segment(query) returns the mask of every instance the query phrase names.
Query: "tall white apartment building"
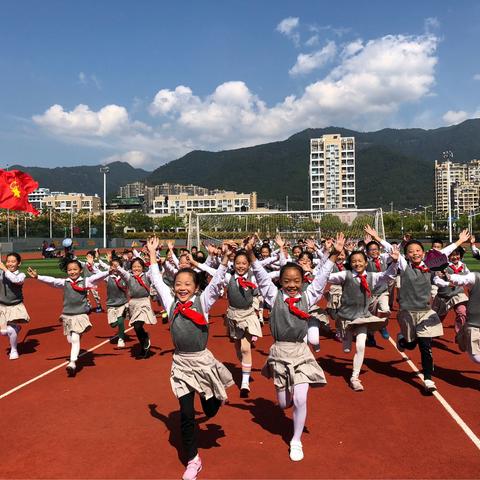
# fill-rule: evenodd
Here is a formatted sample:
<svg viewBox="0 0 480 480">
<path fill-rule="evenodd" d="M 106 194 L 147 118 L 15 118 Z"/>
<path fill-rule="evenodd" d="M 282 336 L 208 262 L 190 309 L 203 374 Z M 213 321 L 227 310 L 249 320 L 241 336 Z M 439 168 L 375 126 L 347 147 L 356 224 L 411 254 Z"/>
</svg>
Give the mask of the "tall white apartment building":
<svg viewBox="0 0 480 480">
<path fill-rule="evenodd" d="M 311 138 L 310 143 L 310 204 L 312 210 L 337 209 L 356 208 L 355 167 L 355 137 L 343 137 L 338 134 L 330 134 L 317 138 Z"/>
<path fill-rule="evenodd" d="M 480 160 L 472 160 L 471 162 L 463 164 L 450 162 L 450 180 L 452 215 L 456 216 L 479 209 L 480 193 Z M 447 171 L 447 162 L 443 162 L 435 161 L 435 205 L 436 213 L 442 215 L 447 215 L 448 208 Z"/>
</svg>

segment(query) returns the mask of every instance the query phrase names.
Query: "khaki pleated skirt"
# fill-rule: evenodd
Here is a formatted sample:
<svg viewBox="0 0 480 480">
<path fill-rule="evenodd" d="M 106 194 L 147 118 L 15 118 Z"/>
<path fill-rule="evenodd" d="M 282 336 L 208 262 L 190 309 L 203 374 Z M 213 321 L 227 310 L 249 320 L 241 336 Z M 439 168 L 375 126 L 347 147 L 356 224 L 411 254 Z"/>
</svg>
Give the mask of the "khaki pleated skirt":
<svg viewBox="0 0 480 480">
<path fill-rule="evenodd" d="M 70 315 L 66 314 L 62 314 L 60 318 L 63 324 L 63 331 L 64 335 L 69 335 L 73 332 L 80 334 L 84 333 L 91 329 L 92 325 L 87 314 Z"/>
<path fill-rule="evenodd" d="M 173 354 L 173 358 L 170 381 L 173 393 L 178 398 L 191 392 L 195 391 L 206 399 L 214 397 L 224 402 L 227 398 L 226 389 L 235 383 L 230 372 L 222 363 L 218 361 L 208 349 L 198 352 L 181 352 L 177 351 Z"/>
<path fill-rule="evenodd" d="M 319 365 L 305 342 L 281 342 L 277 341 L 271 347 L 267 361 L 262 369 L 262 375 L 268 378 L 273 378 L 275 387 L 279 390 L 292 389 L 296 384 L 308 383 L 314 386 L 322 386 L 327 383 L 323 370 Z"/>
<path fill-rule="evenodd" d="M 480 354 L 480 327 L 471 326 L 467 323 L 462 326 L 462 327 L 456 336 L 456 341 L 458 344 L 461 351 L 476 355 Z"/>
<path fill-rule="evenodd" d="M 133 323 L 140 321 L 146 324 L 156 324 L 157 320 L 155 316 L 151 307 L 150 299 L 148 296 L 143 298 L 134 298 L 130 299 L 128 306 L 129 307 L 130 319 L 129 323 L 130 327 Z"/>
<path fill-rule="evenodd" d="M 238 309 L 229 306 L 227 310 L 226 321 L 230 337 L 235 340 L 239 340 L 243 338 L 247 332 L 252 336 L 261 337 L 263 336 L 259 319 L 253 306 L 247 309 Z"/>
<path fill-rule="evenodd" d="M 399 311 L 397 318 L 400 326 L 401 331 L 407 342 L 412 342 L 418 337 L 424 337 L 431 338 L 438 337 L 443 335 L 443 327 L 438 315 L 434 310 L 430 309 L 431 310 L 419 311 L 411 311 L 403 310 Z"/>
<path fill-rule="evenodd" d="M 113 307 L 115 306 L 108 306 L 107 309 L 107 315 L 108 323 L 111 324 L 116 322 L 119 317 L 125 317 L 127 313 L 127 310 L 128 304 L 124 304 L 124 305 Z"/>
<path fill-rule="evenodd" d="M 8 305 L 0 304 L 0 330 L 5 331 L 8 323 L 27 323 L 31 320 L 23 303 L 20 303 L 15 305 Z"/>
<path fill-rule="evenodd" d="M 342 335 L 345 335 L 346 331 L 349 330 L 354 334 L 356 333 L 356 328 L 361 326 L 366 327 L 368 332 L 371 332 L 382 329 L 386 324 L 386 319 L 377 317 L 373 315 L 365 317 L 360 317 L 353 320 L 349 320 L 339 317 L 336 322 L 337 329 L 341 332 Z"/>
</svg>

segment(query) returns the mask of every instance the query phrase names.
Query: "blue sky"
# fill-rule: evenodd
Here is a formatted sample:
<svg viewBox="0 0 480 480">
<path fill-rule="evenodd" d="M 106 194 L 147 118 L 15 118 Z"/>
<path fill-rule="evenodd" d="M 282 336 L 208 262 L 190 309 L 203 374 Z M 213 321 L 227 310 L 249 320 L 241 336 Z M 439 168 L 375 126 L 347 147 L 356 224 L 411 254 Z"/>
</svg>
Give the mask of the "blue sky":
<svg viewBox="0 0 480 480">
<path fill-rule="evenodd" d="M 366 131 L 389 127 L 436 128 L 480 116 L 480 57 L 477 50 L 480 38 L 480 1 L 340 1 L 197 1 L 186 2 L 138 1 L 15 1 L 2 1 L 0 55 L 0 164 L 47 166 L 94 164 L 119 159 L 150 170 L 193 149 L 221 150 L 281 140 L 305 128 L 334 125 Z"/>
</svg>

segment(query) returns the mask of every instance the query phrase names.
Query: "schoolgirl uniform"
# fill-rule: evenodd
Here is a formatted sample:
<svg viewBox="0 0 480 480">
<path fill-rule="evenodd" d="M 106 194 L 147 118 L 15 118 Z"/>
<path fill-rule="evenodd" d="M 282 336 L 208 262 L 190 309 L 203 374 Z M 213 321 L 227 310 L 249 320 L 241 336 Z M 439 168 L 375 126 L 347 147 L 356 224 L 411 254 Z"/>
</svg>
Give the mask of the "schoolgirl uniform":
<svg viewBox="0 0 480 480">
<path fill-rule="evenodd" d="M 480 274 L 477 272 L 471 272 L 464 274 L 451 274 L 448 282 L 435 276 L 434 282 L 439 286 L 439 290 L 448 286 L 452 283 L 458 287 L 467 287 L 470 289 L 469 294 L 469 299 L 467 305 L 467 316 L 466 321 L 461 327 L 456 335 L 456 340 L 461 351 L 467 352 L 472 360 L 477 363 L 480 363 Z"/>
<path fill-rule="evenodd" d="M 370 309 L 372 313 L 380 313 L 386 316 L 390 315 L 389 298 L 389 283 L 394 283 L 393 282 L 381 282 L 374 287 L 371 298 Z M 387 260 L 385 256 L 382 255 L 377 258 L 369 258 L 366 271 L 368 272 L 381 273 L 386 271 L 388 267 Z"/>
<path fill-rule="evenodd" d="M 343 289 L 341 284 L 330 284 L 329 289 L 326 293 L 327 304 L 326 308 L 327 312 L 335 323 L 337 319 L 337 313 L 339 308 L 341 304 L 341 300 L 342 294 Z M 343 262 L 335 263 L 332 269 L 332 273 L 337 273 L 345 271 L 345 266 Z M 338 333 L 340 334 L 340 330 Z"/>
<path fill-rule="evenodd" d="M 81 262 L 83 268 L 82 271 L 83 278 L 87 278 L 99 272 L 97 265 L 93 264 L 93 265 L 86 262 Z M 102 312 L 103 310 L 101 306 L 101 301 L 100 296 L 96 287 L 92 287 L 89 291 L 92 295 L 95 301 L 96 305 L 96 312 Z"/>
<path fill-rule="evenodd" d="M 63 325 L 63 332 L 71 346 L 70 362 L 67 368 L 69 375 L 74 375 L 80 349 L 80 336 L 92 328 L 92 325 L 89 319 L 90 306 L 87 298 L 89 290 L 107 276 L 109 272 L 99 272 L 87 278 L 80 277 L 75 280 L 68 278 L 64 279 L 56 278 L 50 276 L 38 275 L 37 279 L 55 288 L 63 288 L 63 308 L 60 320 Z"/>
<path fill-rule="evenodd" d="M 20 324 L 29 322 L 30 318 L 23 302 L 23 284 L 26 276 L 18 270 L 14 272 L 8 270 L 0 272 L 0 334 L 9 336 L 10 348 L 9 359 L 14 360 L 18 358 L 17 343 L 17 335 L 21 327 Z"/>
<path fill-rule="evenodd" d="M 150 300 L 151 280 L 151 269 L 147 273 L 143 272 L 138 276 L 119 267 L 118 272 L 126 282 L 129 295 L 128 309 L 129 311 L 129 326 L 133 326 L 142 350 L 141 354 L 145 357 L 148 357 L 150 346 L 150 341 L 148 333 L 144 329 L 144 324 L 153 325 L 157 323 L 157 320 L 151 306 Z"/>
<path fill-rule="evenodd" d="M 151 266 L 152 281 L 160 295 L 162 302 L 169 313 L 171 338 L 175 348 L 172 364 L 170 381 L 173 393 L 178 399 L 180 404 L 182 441 L 188 462 L 187 469 L 183 478 L 197 478 L 195 476 L 189 477 L 187 473 L 191 467 L 197 473 L 202 467 L 201 461 L 198 455 L 195 427 L 195 419 L 194 398 L 195 392 L 199 394 L 204 413 L 210 418 L 216 414 L 219 408 L 227 399 L 226 389 L 234 384 L 232 376 L 226 367 L 214 357 L 207 347 L 209 330 L 208 325 L 208 312 L 220 295 L 225 280 L 226 266 L 220 265 L 208 286 L 201 294 L 196 294 L 183 304 L 177 300 L 169 287 L 164 283 L 157 264 Z"/>
<path fill-rule="evenodd" d="M 437 294 L 433 302 L 432 307 L 437 313 L 442 321 L 452 308 L 455 312 L 455 332 L 458 333 L 466 320 L 466 307 L 468 299 L 463 287 L 459 286 L 438 286 Z M 470 272 L 468 268 L 463 262 L 459 261 L 456 265 L 451 262 L 444 272 L 450 275 L 466 275 Z"/>
</svg>

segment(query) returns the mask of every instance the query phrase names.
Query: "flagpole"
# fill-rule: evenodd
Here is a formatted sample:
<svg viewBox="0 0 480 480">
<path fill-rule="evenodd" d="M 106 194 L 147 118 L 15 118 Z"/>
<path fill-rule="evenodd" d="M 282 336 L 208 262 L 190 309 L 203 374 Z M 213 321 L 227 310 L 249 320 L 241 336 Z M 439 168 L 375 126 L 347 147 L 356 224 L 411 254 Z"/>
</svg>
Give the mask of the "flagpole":
<svg viewBox="0 0 480 480">
<path fill-rule="evenodd" d="M 10 241 L 10 209 L 7 209 L 7 243 L 11 242 Z M 9 167 L 8 163 L 6 166 L 6 171 L 8 171 Z"/>
</svg>

